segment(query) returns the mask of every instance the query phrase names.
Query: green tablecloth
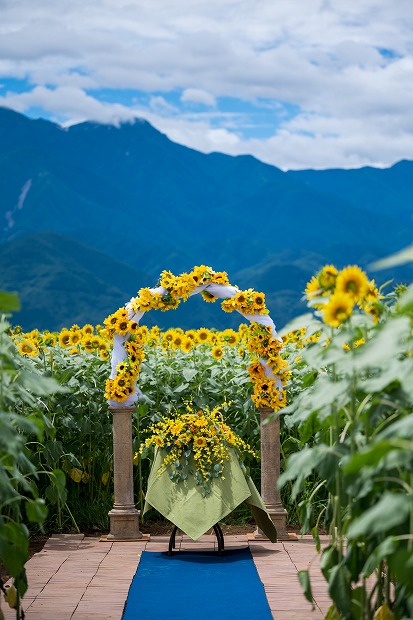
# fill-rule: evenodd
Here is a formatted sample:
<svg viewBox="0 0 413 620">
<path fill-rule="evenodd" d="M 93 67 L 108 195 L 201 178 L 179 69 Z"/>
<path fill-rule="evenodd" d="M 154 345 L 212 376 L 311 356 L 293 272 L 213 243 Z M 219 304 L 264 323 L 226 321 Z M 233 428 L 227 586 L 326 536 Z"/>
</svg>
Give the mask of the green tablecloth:
<svg viewBox="0 0 413 620">
<path fill-rule="evenodd" d="M 159 476 L 158 472 L 165 454 L 162 450 L 157 450 L 148 480 L 146 498 L 143 515 L 152 507 L 194 540 L 197 539 L 236 508 L 240 503 L 245 502 L 249 505 L 256 523 L 272 542 L 277 542 L 277 532 L 260 495 L 251 478 L 247 476 L 234 451 L 230 450 L 230 460 L 224 463 L 224 472 L 225 480 L 214 479 L 211 485 L 211 493 L 204 498 L 201 493 L 201 488 L 195 484 L 194 476 L 189 475 L 186 481 L 175 482 L 169 479 L 169 468 Z"/>
</svg>

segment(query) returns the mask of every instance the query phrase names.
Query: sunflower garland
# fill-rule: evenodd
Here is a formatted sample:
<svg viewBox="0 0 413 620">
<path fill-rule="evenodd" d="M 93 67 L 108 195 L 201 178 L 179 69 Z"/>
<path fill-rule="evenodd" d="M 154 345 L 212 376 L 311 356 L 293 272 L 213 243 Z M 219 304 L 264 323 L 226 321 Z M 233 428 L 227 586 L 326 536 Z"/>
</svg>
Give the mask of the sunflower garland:
<svg viewBox="0 0 413 620">
<path fill-rule="evenodd" d="M 211 302 L 215 301 L 219 298 L 206 290 L 198 290 L 212 284 L 223 285 L 232 289 L 231 294 L 221 302 L 221 307 L 226 312 L 237 311 L 248 317 L 269 314 L 265 301 L 265 295 L 250 288 L 242 291 L 230 286 L 226 272 L 216 272 L 210 267 L 202 265 L 193 268 L 191 272 L 175 276 L 172 272 L 163 270 L 156 289 L 141 288 L 136 297 L 132 298 L 124 308 L 120 308 L 104 320 L 105 329 L 110 338 L 117 336 L 135 343 L 140 329 L 137 323 L 142 314 L 152 309 L 168 310 L 177 308 L 182 300 L 186 301 L 193 293 L 200 292 L 205 300 Z M 273 375 L 272 370 L 283 342 L 273 338 L 272 346 L 268 344 L 262 356 L 262 363 L 268 377 L 266 385 L 255 385 L 253 401 L 259 406 L 269 406 L 277 410 L 286 403 L 282 388 L 285 383 L 285 377 L 281 380 Z M 105 398 L 119 403 L 127 401 L 129 397 L 136 394 L 136 384 L 139 374 L 140 363 L 132 364 L 129 359 L 130 354 L 125 344 L 128 359 L 122 369 L 112 367 L 112 378 L 107 379 L 106 384 Z M 214 337 L 207 329 L 197 335 L 200 341 L 215 345 L 212 354 L 216 360 L 223 356 L 219 343 L 215 342 Z M 182 348 L 183 336 L 171 332 L 165 335 L 170 347 L 171 341 L 176 348 Z M 226 336 L 229 344 L 233 345 L 237 344 L 237 339 L 232 330 L 227 330 Z M 261 349 L 260 334 L 253 337 L 251 333 L 251 351 L 256 344 Z M 271 326 L 263 328 L 267 338 L 271 338 Z M 191 343 L 187 341 L 185 347 L 187 351 L 191 351 Z M 133 319 L 138 316 L 137 322 Z"/>
<path fill-rule="evenodd" d="M 284 388 L 290 376 L 288 362 L 281 357 L 281 351 L 284 343 L 278 339 L 273 337 L 271 328 L 252 321 L 247 331 L 247 346 L 250 353 L 253 357 L 253 362 L 248 368 L 249 375 L 254 387 L 254 391 L 251 397 L 254 403 L 258 408 L 269 407 L 275 411 L 277 411 L 286 405 L 286 392 Z"/>
<path fill-rule="evenodd" d="M 135 455 L 135 461 L 141 454 L 144 458 L 152 448 L 158 447 L 166 453 L 157 475 L 161 475 L 165 470 L 169 469 L 169 478 L 175 482 L 187 480 L 189 476 L 193 475 L 197 485 L 201 487 L 201 492 L 204 497 L 211 493 L 211 485 L 215 479 L 224 479 L 225 463 L 230 457 L 229 450 L 233 447 L 239 456 L 246 453 L 257 456 L 250 446 L 240 437 L 225 423 L 220 409 L 228 404 L 224 402 L 222 406 L 216 406 L 212 411 L 207 407 L 203 410 L 195 410 L 188 404 L 186 413 L 182 414 L 175 412 L 169 417 L 162 417 L 161 421 L 154 424 L 148 429 L 150 435 L 140 446 L 139 453 Z"/>
</svg>

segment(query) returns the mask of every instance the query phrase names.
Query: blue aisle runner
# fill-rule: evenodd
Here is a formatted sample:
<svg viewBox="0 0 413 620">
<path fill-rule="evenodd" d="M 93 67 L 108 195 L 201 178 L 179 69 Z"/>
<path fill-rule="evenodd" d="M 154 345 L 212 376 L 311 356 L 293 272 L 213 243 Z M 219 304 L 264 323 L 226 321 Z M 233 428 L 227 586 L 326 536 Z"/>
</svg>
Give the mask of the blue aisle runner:
<svg viewBox="0 0 413 620">
<path fill-rule="evenodd" d="M 165 552 L 143 552 L 136 572 L 130 587 L 122 618 L 122 620 L 248 620 L 255 618 L 262 620 L 272 620 L 272 615 L 249 548 L 224 550 L 221 556 L 216 552 L 200 552 L 179 551 L 170 556 Z"/>
</svg>

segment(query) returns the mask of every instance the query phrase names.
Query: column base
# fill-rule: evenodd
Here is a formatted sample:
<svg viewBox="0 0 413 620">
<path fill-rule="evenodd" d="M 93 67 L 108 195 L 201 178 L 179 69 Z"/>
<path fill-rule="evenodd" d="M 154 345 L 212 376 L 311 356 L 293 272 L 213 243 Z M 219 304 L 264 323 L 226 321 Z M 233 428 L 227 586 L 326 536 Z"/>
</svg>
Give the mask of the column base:
<svg viewBox="0 0 413 620">
<path fill-rule="evenodd" d="M 143 538 L 143 534 L 139 529 L 139 511 L 134 508 L 114 508 L 108 513 L 110 520 L 110 532 L 106 538 L 108 541 L 121 540 L 137 540 Z"/>
</svg>

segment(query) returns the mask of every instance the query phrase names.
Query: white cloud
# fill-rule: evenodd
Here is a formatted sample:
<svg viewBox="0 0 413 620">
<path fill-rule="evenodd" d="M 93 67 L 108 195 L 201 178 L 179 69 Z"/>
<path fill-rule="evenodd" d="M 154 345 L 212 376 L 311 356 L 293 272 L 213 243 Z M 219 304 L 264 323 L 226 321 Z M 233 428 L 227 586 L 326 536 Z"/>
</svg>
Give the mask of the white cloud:
<svg viewBox="0 0 413 620">
<path fill-rule="evenodd" d="M 180 98 L 181 101 L 185 103 L 191 103 L 202 104 L 211 107 L 215 107 L 216 101 L 214 97 L 209 93 L 201 89 L 187 88 L 183 92 Z"/>
<path fill-rule="evenodd" d="M 248 152 L 281 167 L 322 167 L 390 164 L 403 157 L 412 158 L 413 52 L 413 2 L 409 0 L 345 0 L 308 0 L 282 1 L 202 0 L 61 0 L 53 5 L 49 0 L 2 0 L 2 19 L 0 25 L 0 82 L 5 84 L 0 102 L 23 112 L 41 108 L 46 116 L 70 123 L 86 119 L 115 123 L 142 115 L 173 139 L 203 151 L 220 150 L 233 154 Z M 13 91 L 6 78 L 28 79 L 26 92 Z M 136 91 L 136 102 L 126 106 L 121 90 Z"/>
</svg>

